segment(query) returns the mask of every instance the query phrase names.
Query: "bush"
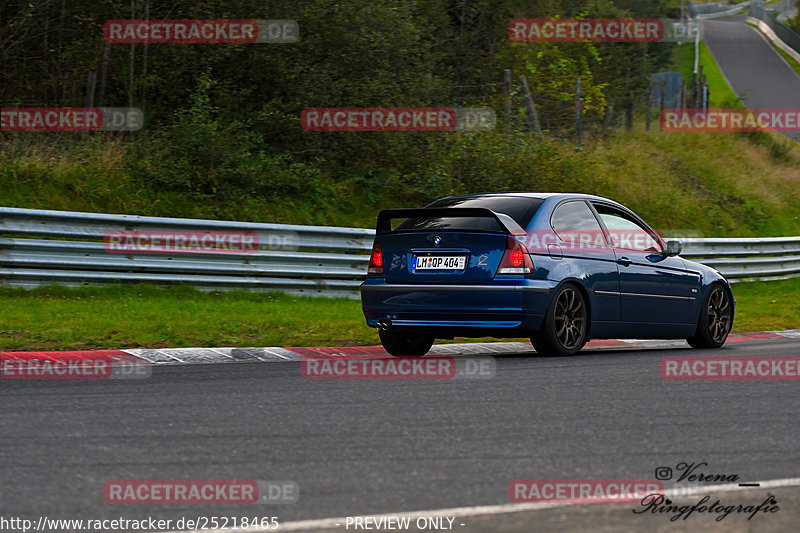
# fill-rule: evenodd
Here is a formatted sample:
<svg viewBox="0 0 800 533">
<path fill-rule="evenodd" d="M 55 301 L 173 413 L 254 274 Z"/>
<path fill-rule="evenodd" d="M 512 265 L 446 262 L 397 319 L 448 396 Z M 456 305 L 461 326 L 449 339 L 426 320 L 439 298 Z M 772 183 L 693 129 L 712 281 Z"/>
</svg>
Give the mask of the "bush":
<svg viewBox="0 0 800 533">
<path fill-rule="evenodd" d="M 798 14 L 794 17 L 786 20 L 785 22 L 786 26 L 793 30 L 796 33 L 800 34 L 800 11 L 798 11 Z"/>
<path fill-rule="evenodd" d="M 190 107 L 177 114 L 174 124 L 138 141 L 135 148 L 137 155 L 130 163 L 134 173 L 156 188 L 192 194 L 196 197 L 231 200 L 246 196 L 271 195 L 302 197 L 315 197 L 322 172 L 311 163 L 295 162 L 288 153 L 269 153 L 261 136 L 250 130 L 248 125 L 238 121 L 223 122 L 217 115 L 217 110 L 211 103 L 209 93 L 215 83 L 206 75 L 202 76 Z"/>
</svg>

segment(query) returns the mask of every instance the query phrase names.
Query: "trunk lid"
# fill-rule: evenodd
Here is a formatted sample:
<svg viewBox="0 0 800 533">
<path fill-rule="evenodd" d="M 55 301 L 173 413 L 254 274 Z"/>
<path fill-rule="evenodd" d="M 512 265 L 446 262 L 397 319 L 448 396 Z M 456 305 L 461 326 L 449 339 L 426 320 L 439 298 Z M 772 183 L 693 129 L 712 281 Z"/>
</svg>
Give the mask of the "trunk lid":
<svg viewBox="0 0 800 533">
<path fill-rule="evenodd" d="M 493 279 L 505 251 L 508 235 L 504 233 L 472 232 L 465 231 L 415 231 L 393 233 L 382 235 L 380 239 L 383 256 L 385 280 L 389 283 L 439 284 L 478 284 Z M 427 264 L 432 264 L 435 268 L 424 268 Z"/>
</svg>

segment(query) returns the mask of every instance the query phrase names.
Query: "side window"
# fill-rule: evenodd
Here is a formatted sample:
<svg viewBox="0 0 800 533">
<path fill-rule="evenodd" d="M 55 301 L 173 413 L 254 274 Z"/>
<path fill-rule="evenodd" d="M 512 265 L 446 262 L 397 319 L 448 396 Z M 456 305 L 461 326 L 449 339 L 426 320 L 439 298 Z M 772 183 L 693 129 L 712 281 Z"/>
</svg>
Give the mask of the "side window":
<svg viewBox="0 0 800 533">
<path fill-rule="evenodd" d="M 612 244 L 616 248 L 647 252 L 661 252 L 661 247 L 656 237 L 626 213 L 604 204 L 593 204 L 609 232 Z"/>
<path fill-rule="evenodd" d="M 571 201 L 561 204 L 556 208 L 551 217 L 551 225 L 556 233 L 564 242 L 575 246 L 588 247 L 606 247 L 605 237 L 597 220 L 588 205 L 583 201 Z"/>
</svg>

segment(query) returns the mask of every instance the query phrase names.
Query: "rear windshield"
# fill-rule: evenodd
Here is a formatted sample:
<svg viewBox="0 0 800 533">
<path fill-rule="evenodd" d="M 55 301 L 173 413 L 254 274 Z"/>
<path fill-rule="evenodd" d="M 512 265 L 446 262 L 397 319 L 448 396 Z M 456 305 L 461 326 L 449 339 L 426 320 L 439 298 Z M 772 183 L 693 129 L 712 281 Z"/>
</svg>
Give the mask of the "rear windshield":
<svg viewBox="0 0 800 533">
<path fill-rule="evenodd" d="M 541 204 L 544 200 L 534 198 L 499 196 L 484 196 L 482 197 L 454 198 L 441 199 L 429 204 L 426 208 L 436 207 L 441 208 L 457 207 L 461 208 L 472 207 L 487 208 L 495 212 L 506 214 L 516 221 L 524 230 Z M 497 232 L 503 232 L 503 229 L 494 218 L 484 217 L 414 217 L 401 223 L 395 230 L 463 230 Z"/>
</svg>

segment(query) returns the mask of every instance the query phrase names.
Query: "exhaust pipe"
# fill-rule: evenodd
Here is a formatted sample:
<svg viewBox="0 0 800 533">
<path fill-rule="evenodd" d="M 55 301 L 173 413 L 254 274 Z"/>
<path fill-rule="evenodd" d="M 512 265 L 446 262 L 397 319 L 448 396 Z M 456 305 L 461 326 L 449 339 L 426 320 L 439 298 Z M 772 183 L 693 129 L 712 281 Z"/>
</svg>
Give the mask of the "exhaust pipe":
<svg viewBox="0 0 800 533">
<path fill-rule="evenodd" d="M 391 321 L 389 320 L 379 320 L 376 325 L 376 329 L 383 331 L 388 331 L 391 325 Z"/>
</svg>

